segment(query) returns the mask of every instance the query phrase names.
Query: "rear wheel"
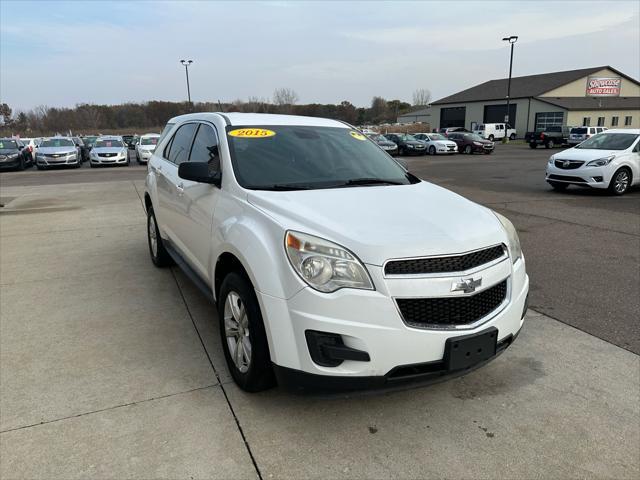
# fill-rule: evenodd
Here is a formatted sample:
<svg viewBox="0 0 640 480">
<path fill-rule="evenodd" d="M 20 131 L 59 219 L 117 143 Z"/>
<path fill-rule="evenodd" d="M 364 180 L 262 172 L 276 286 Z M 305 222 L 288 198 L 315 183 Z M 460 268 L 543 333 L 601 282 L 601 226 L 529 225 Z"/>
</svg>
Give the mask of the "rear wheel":
<svg viewBox="0 0 640 480">
<path fill-rule="evenodd" d="M 463 152 L 466 154 L 471 154 L 473 153 L 473 149 L 472 149 L 471 145 L 466 145 L 464 148 Z"/>
<path fill-rule="evenodd" d="M 537 143 L 533 142 L 531 142 L 530 141 L 529 146 L 532 149 L 536 149 L 537 147 Z"/>
<path fill-rule="evenodd" d="M 226 276 L 222 284 L 218 301 L 218 313 L 220 321 L 220 332 L 225 358 L 232 377 L 238 386 L 242 389 L 249 392 L 257 392 L 273 387 L 275 382 L 264 325 L 258 301 L 253 287 L 246 276 L 236 272 L 232 272 Z"/>
<path fill-rule="evenodd" d="M 567 189 L 569 185 L 570 184 L 565 183 L 555 182 L 549 182 L 549 183 L 554 190 L 557 191 L 563 191 Z"/>
<path fill-rule="evenodd" d="M 613 176 L 609 184 L 608 188 L 609 192 L 615 195 L 622 195 L 626 193 L 630 186 L 632 177 L 631 172 L 628 168 L 625 167 L 618 170 Z"/>
<path fill-rule="evenodd" d="M 172 265 L 173 261 L 164 246 L 159 231 L 153 208 L 149 206 L 147 214 L 147 223 L 148 245 L 152 261 L 154 265 L 160 268 L 166 267 Z"/>
</svg>

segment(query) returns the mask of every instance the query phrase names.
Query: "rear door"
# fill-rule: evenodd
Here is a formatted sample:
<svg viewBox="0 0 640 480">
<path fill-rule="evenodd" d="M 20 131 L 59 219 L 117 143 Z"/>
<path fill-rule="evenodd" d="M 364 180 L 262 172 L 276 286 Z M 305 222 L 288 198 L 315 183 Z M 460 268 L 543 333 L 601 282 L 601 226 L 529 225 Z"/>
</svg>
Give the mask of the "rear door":
<svg viewBox="0 0 640 480">
<path fill-rule="evenodd" d="M 211 283 L 209 264 L 210 260 L 212 235 L 212 222 L 214 211 L 220 195 L 220 189 L 215 185 L 191 181 L 178 178 L 176 190 L 177 194 L 178 218 L 175 231 L 184 254 L 185 258 L 201 277 Z M 212 124 L 203 122 L 199 124 L 192 144 L 188 161 L 207 163 L 212 174 L 220 172 L 219 139 L 216 129 Z"/>
<path fill-rule="evenodd" d="M 177 186 L 179 182 L 177 171 L 180 163 L 188 160 L 193 138 L 198 126 L 198 123 L 186 123 L 178 128 L 162 154 L 162 160 L 158 161 L 155 172 L 157 184 L 158 204 L 156 210 L 156 217 L 163 230 L 169 239 L 178 250 L 182 250 L 176 230 L 178 222 L 180 224 Z"/>
</svg>

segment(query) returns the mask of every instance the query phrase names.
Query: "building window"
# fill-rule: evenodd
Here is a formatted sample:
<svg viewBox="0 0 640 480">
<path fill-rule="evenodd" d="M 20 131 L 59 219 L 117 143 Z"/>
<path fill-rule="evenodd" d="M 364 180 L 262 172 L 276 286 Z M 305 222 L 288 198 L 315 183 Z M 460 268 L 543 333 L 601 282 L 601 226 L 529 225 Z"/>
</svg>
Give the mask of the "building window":
<svg viewBox="0 0 640 480">
<path fill-rule="evenodd" d="M 604 126 L 605 122 L 605 117 L 598 117 L 597 122 L 597 126 Z"/>
<path fill-rule="evenodd" d="M 619 117 L 617 116 L 613 116 L 611 122 L 611 126 L 613 127 L 618 126 Z"/>
<path fill-rule="evenodd" d="M 590 126 L 591 117 L 584 117 L 583 120 L 583 126 Z"/>
<path fill-rule="evenodd" d="M 564 118 L 564 112 L 542 112 L 536 113 L 535 122 L 535 129 L 538 130 L 542 129 L 543 130 L 550 126 L 562 126 Z"/>
<path fill-rule="evenodd" d="M 630 126 L 632 123 L 632 116 L 625 116 L 625 126 Z"/>
</svg>

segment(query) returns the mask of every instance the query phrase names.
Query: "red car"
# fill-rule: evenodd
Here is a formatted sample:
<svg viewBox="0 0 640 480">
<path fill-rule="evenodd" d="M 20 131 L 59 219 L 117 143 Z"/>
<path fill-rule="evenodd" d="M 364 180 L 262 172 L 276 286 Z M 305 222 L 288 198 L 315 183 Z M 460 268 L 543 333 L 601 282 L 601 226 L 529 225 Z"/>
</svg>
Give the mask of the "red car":
<svg viewBox="0 0 640 480">
<path fill-rule="evenodd" d="M 494 142 L 484 139 L 477 134 L 466 132 L 458 132 L 450 132 L 447 137 L 450 140 L 455 142 L 458 146 L 458 152 L 463 153 L 470 154 L 478 152 L 488 154 L 492 153 L 494 149 Z"/>
</svg>

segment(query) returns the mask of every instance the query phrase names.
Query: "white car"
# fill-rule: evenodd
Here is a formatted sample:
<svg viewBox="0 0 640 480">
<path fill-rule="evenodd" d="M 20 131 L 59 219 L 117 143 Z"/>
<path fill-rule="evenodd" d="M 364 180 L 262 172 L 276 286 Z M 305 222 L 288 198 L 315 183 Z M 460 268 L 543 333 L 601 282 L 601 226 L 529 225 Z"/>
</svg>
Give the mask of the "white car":
<svg viewBox="0 0 640 480">
<path fill-rule="evenodd" d="M 602 133 L 608 129 L 605 127 L 594 127 L 584 126 L 582 127 L 575 127 L 571 128 L 567 142 L 570 146 L 574 146 L 599 133 Z"/>
<path fill-rule="evenodd" d="M 505 131 L 507 137 L 511 140 L 515 140 L 517 135 L 516 129 L 507 124 L 503 123 L 486 123 L 478 125 L 476 129 L 473 130 L 473 132 L 488 140 L 493 141 L 497 139 L 501 139 L 505 137 Z"/>
<path fill-rule="evenodd" d="M 145 163 L 146 164 L 153 153 L 154 152 L 160 136 L 159 134 L 152 133 L 148 134 L 141 135 L 135 146 L 136 159 L 139 164 Z"/>
<path fill-rule="evenodd" d="M 612 129 L 594 136 L 574 147 L 551 156 L 546 169 L 546 181 L 556 190 L 564 190 L 570 185 L 587 186 L 600 189 L 608 189 L 612 194 L 623 195 L 631 186 L 640 184 L 640 129 Z"/>
<path fill-rule="evenodd" d="M 128 150 L 127 146 L 123 141 L 122 137 L 118 136 L 99 136 L 96 140 L 90 152 L 90 166 L 93 167 L 113 165 L 129 165 Z"/>
<path fill-rule="evenodd" d="M 40 138 L 20 138 L 20 139 L 25 146 L 25 147 L 31 154 L 32 159 L 34 164 L 35 164 L 36 158 L 37 148 L 40 142 L 39 143 Z"/>
<path fill-rule="evenodd" d="M 223 350 L 232 377 L 243 390 L 258 391 L 277 383 L 296 389 L 360 389 L 370 387 L 390 387 L 414 380 L 429 382 L 447 375 L 460 375 L 491 360 L 514 341 L 524 322 L 529 282 L 516 230 L 504 216 L 411 174 L 362 133 L 340 121 L 296 116 L 240 113 L 194 113 L 170 119 L 149 162 L 144 199 L 149 249 L 153 263 L 160 267 L 176 262 L 217 306 Z"/>
<path fill-rule="evenodd" d="M 452 154 L 457 153 L 458 149 L 457 144 L 438 133 L 418 133 L 413 135 L 416 139 L 421 140 L 427 144 L 427 151 L 430 155 L 441 154 Z"/>
</svg>

